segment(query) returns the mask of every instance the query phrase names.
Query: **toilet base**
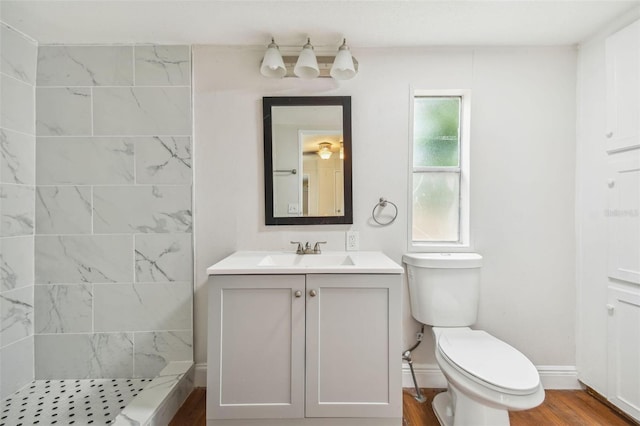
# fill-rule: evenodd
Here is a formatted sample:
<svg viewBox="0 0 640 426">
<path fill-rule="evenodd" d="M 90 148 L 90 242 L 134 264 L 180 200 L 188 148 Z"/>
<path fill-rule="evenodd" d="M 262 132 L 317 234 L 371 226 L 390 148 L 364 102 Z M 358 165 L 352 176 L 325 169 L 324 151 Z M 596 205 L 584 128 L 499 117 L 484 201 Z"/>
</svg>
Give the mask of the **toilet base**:
<svg viewBox="0 0 640 426">
<path fill-rule="evenodd" d="M 509 426 L 510 423 L 507 409 L 497 409 L 481 404 L 462 393 L 449 384 L 449 390 L 436 395 L 433 401 L 432 406 L 438 420 L 442 426 Z"/>
<path fill-rule="evenodd" d="M 432 407 L 437 418 L 441 426 L 453 426 L 453 409 L 451 403 L 451 399 L 448 391 L 437 394 L 434 398 L 432 403 Z"/>
</svg>

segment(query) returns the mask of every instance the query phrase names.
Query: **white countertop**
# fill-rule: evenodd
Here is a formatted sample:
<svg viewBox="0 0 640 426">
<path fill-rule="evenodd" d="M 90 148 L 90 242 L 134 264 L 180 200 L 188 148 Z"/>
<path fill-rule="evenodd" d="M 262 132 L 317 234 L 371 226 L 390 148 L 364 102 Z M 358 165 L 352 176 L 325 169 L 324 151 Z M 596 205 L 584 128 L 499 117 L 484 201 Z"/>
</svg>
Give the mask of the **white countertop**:
<svg viewBox="0 0 640 426">
<path fill-rule="evenodd" d="M 265 274 L 308 274 L 312 273 L 329 274 L 400 274 L 404 272 L 403 268 L 381 252 L 367 251 L 328 251 L 321 254 L 313 254 L 297 255 L 293 252 L 263 251 L 238 251 L 206 269 L 209 275 Z"/>
</svg>

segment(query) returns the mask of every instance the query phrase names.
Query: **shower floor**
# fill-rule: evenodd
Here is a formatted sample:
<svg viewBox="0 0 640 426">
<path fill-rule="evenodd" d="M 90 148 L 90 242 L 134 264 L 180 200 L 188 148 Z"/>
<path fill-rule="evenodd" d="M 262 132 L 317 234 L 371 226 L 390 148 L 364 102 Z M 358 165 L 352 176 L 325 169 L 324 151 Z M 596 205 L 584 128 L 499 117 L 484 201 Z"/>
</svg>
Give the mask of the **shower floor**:
<svg viewBox="0 0 640 426">
<path fill-rule="evenodd" d="M 120 411 L 153 379 L 84 379 L 82 380 L 36 380 L 3 400 L 0 409 L 0 426 L 63 425 L 90 425 L 94 426 L 111 424 Z"/>
</svg>

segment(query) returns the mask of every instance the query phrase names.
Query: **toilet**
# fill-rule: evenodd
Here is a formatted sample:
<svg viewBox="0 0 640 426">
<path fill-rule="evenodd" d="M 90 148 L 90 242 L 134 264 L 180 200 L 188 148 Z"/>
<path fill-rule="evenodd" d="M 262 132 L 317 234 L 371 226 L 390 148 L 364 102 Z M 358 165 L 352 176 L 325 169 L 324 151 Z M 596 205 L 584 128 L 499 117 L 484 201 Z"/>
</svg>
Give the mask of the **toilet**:
<svg viewBox="0 0 640 426">
<path fill-rule="evenodd" d="M 482 257 L 475 253 L 413 253 L 402 256 L 407 268 L 412 316 L 419 322 L 433 327 L 436 360 L 448 383 L 448 390 L 435 396 L 432 406 L 440 424 L 444 426 L 495 426 L 510 425 L 508 411 L 525 410 L 538 406 L 544 399 L 544 392 L 537 370 L 528 358 L 511 346 L 486 332 L 469 328 L 477 318 Z"/>
</svg>

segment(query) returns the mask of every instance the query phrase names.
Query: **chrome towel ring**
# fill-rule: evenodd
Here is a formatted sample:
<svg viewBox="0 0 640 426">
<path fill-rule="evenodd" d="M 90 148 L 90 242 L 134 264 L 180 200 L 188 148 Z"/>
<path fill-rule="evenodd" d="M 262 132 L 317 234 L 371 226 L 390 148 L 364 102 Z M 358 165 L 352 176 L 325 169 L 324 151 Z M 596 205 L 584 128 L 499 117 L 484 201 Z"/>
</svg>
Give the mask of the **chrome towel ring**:
<svg viewBox="0 0 640 426">
<path fill-rule="evenodd" d="M 380 225 L 384 226 L 388 225 L 392 223 L 396 220 L 398 213 L 398 209 L 395 203 L 389 201 L 382 197 L 381 196 L 378 203 L 374 207 L 372 211 L 372 217 L 374 221 Z M 380 209 L 380 213 L 389 203 L 394 209 L 394 213 L 392 218 L 386 221 L 382 221 L 377 218 L 377 210 Z"/>
</svg>

